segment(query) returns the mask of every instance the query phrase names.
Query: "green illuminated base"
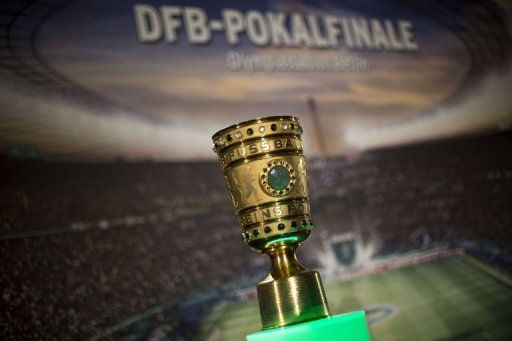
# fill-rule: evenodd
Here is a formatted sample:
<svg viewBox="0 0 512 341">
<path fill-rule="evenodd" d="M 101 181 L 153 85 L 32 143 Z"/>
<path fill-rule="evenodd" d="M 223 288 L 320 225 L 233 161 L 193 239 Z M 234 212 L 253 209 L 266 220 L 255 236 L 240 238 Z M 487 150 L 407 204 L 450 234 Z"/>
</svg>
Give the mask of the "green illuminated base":
<svg viewBox="0 0 512 341">
<path fill-rule="evenodd" d="M 370 336 L 365 317 L 364 311 L 358 311 L 350 313 L 322 318 L 320 319 L 280 328 L 276 328 L 248 335 L 246 341 L 310 341 L 314 340 L 331 341 L 370 341 Z"/>
</svg>

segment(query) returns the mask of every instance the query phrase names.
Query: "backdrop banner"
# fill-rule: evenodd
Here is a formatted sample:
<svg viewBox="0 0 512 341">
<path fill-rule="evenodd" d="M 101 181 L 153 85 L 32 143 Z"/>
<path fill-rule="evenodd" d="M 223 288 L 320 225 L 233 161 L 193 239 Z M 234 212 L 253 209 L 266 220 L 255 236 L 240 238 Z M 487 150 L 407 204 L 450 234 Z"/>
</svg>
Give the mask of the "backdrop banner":
<svg viewBox="0 0 512 341">
<path fill-rule="evenodd" d="M 512 313 L 512 131 L 512 23 L 512 5 L 505 0 L 323 1 L 161 1 L 7 0 L 0 3 L 0 281 L 0 335 L 10 338 L 122 338 L 238 340 L 261 329 L 254 287 L 269 270 L 265 258 L 246 249 L 211 142 L 211 135 L 228 125 L 253 118 L 276 115 L 296 115 L 302 126 L 315 231 L 300 249 L 300 260 L 321 272 L 333 314 L 365 309 L 374 340 L 512 339 L 509 320 Z"/>
</svg>

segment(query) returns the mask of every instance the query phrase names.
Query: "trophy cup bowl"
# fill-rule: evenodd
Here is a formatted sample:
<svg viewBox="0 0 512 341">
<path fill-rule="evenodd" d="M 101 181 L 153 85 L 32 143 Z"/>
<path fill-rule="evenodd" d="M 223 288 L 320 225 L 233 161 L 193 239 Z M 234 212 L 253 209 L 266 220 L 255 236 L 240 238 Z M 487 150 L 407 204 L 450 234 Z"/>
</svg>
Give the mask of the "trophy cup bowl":
<svg viewBox="0 0 512 341">
<path fill-rule="evenodd" d="M 279 327 L 328 316 L 329 311 L 322 284 L 318 272 L 307 269 L 298 262 L 295 253 L 298 246 L 308 238 L 314 226 L 309 205 L 305 160 L 303 154 L 301 137 L 302 129 L 297 118 L 289 116 L 279 116 L 252 120 L 233 125 L 218 132 L 213 136 L 214 150 L 218 155 L 227 186 L 242 229 L 242 238 L 252 249 L 271 256 L 271 273 L 257 287 L 263 329 Z"/>
</svg>

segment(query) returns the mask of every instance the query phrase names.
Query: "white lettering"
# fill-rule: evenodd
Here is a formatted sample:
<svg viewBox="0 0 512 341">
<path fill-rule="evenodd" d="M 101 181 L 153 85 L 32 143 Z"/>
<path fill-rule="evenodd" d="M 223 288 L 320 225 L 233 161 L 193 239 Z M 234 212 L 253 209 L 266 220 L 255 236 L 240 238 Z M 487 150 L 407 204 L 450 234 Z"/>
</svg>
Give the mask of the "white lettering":
<svg viewBox="0 0 512 341">
<path fill-rule="evenodd" d="M 178 42 L 180 35 L 180 29 L 184 29 L 189 44 L 205 44 L 211 41 L 214 32 L 224 32 L 227 45 L 238 45 L 245 34 L 248 42 L 255 46 L 291 47 L 326 48 L 336 49 L 342 46 L 350 50 L 355 49 L 405 51 L 419 51 L 419 45 L 415 40 L 413 23 L 408 20 L 398 20 L 358 17 L 349 18 L 330 15 L 320 16 L 313 14 L 305 15 L 298 13 L 274 12 L 270 11 L 265 13 L 255 10 L 250 10 L 245 13 L 234 9 L 225 9 L 221 11 L 222 20 L 215 19 L 209 20 L 206 10 L 196 7 L 161 6 L 157 8 L 144 4 L 136 4 L 133 8 L 136 27 L 139 41 L 146 43 L 157 42 L 163 37 L 167 43 L 174 44 Z M 227 58 L 227 63 L 232 70 L 242 69 L 244 60 L 230 54 Z"/>
<path fill-rule="evenodd" d="M 363 18 L 351 18 L 351 21 L 354 37 L 355 42 L 358 48 L 362 49 L 366 48 L 371 49 L 373 48 L 373 44 L 372 39 L 368 25 L 368 21 Z"/>
<path fill-rule="evenodd" d="M 177 28 L 181 27 L 181 21 L 174 17 L 181 14 L 181 10 L 179 7 L 171 6 L 161 6 L 161 10 L 163 22 L 165 30 L 165 35 L 167 43 L 173 43 L 177 41 L 178 37 L 177 32 Z"/>
<path fill-rule="evenodd" d="M 273 46 L 291 46 L 291 40 L 288 32 L 285 26 L 286 13 L 279 13 L 275 14 L 271 12 L 267 13 L 267 17 L 271 34 L 271 40 Z"/>
<path fill-rule="evenodd" d="M 134 11 L 137 30 L 140 41 L 145 43 L 154 42 L 161 38 L 162 33 L 162 29 L 159 18 L 157 10 L 153 7 L 149 5 L 139 5 L 134 5 Z"/>
<path fill-rule="evenodd" d="M 307 30 L 303 17 L 299 14 L 292 14 L 291 21 L 291 31 L 292 33 L 294 46 L 300 46 L 304 45 L 308 47 L 311 46 L 311 39 Z"/>
<path fill-rule="evenodd" d="M 404 20 L 399 20 L 398 23 L 399 28 L 404 44 L 407 49 L 411 51 L 415 51 L 419 50 L 418 44 L 414 41 L 414 35 L 412 31 L 413 29 L 413 25 L 410 21 Z"/>
<path fill-rule="evenodd" d="M 224 19 L 224 24 L 226 28 L 226 39 L 229 45 L 234 45 L 239 43 L 239 34 L 245 30 L 245 24 L 244 19 L 242 15 L 239 11 L 228 9 L 222 11 L 223 21 Z"/>
<path fill-rule="evenodd" d="M 193 7 L 186 7 L 184 12 L 185 24 L 186 31 L 188 40 L 192 44 L 203 44 L 209 42 L 211 38 L 211 32 L 207 26 L 207 17 L 205 11 L 199 8 Z"/>
<path fill-rule="evenodd" d="M 374 45 L 376 49 L 386 49 L 386 50 L 390 49 L 390 46 L 386 33 L 379 20 L 373 18 L 370 22 L 371 30 L 373 34 L 374 38 Z"/>
<path fill-rule="evenodd" d="M 329 43 L 321 34 L 317 17 L 313 15 L 308 15 L 307 17 L 307 21 L 310 28 L 313 41 L 315 47 L 319 48 L 323 48 L 328 47 Z"/>
<path fill-rule="evenodd" d="M 334 48 L 338 46 L 338 39 L 340 32 L 340 30 L 338 26 L 337 27 L 338 22 L 338 18 L 337 18 L 333 16 L 326 16 L 324 20 L 325 30 L 326 28 L 327 39 L 329 46 L 329 47 Z"/>
<path fill-rule="evenodd" d="M 254 45 L 259 46 L 263 46 L 269 44 L 270 37 L 264 16 L 260 12 L 256 11 L 249 11 L 247 14 L 247 35 L 249 39 Z"/>
</svg>

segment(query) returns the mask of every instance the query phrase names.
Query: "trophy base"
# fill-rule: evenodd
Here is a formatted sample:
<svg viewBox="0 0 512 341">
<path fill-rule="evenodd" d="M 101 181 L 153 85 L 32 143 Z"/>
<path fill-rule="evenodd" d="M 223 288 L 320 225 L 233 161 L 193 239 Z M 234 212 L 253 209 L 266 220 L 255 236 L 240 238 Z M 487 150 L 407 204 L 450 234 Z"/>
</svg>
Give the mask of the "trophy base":
<svg viewBox="0 0 512 341">
<path fill-rule="evenodd" d="M 258 284 L 257 289 L 263 330 L 295 324 L 330 316 L 319 272 L 307 270 L 292 276 L 283 278 L 267 280 Z"/>
<path fill-rule="evenodd" d="M 311 321 L 289 326 L 267 330 L 248 335 L 245 340 L 250 341 L 311 341 L 315 340 L 330 341 L 348 340 L 353 341 L 370 341 L 370 336 L 365 317 L 364 311 L 358 311 L 334 316 L 326 317 Z"/>
</svg>

